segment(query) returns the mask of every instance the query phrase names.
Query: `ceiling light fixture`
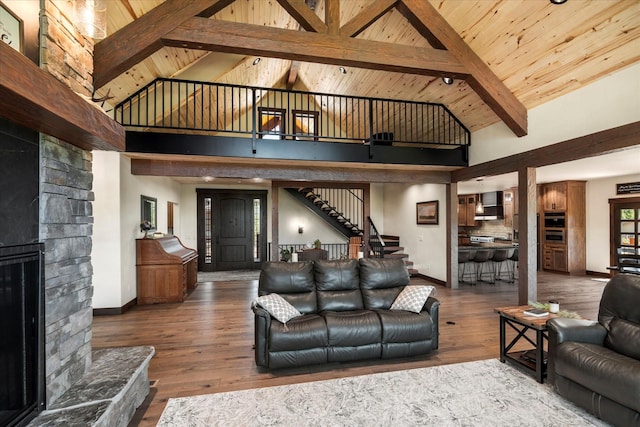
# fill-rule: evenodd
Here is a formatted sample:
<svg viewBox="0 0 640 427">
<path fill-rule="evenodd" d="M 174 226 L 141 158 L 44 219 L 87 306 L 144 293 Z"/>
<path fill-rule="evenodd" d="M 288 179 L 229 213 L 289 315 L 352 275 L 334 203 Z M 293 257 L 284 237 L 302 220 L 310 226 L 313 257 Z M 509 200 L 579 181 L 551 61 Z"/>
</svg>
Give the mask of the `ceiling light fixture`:
<svg viewBox="0 0 640 427">
<path fill-rule="evenodd" d="M 106 38 L 107 32 L 107 0 L 74 0 L 73 5 L 77 29 L 83 34 L 94 39 L 102 39 Z"/>
<path fill-rule="evenodd" d="M 447 85 L 452 85 L 454 83 L 454 79 L 451 77 L 442 77 L 442 81 Z"/>
<path fill-rule="evenodd" d="M 261 59 L 260 57 L 256 57 L 252 63 L 253 66 L 258 65 L 256 64 L 260 63 Z"/>
<path fill-rule="evenodd" d="M 566 3 L 567 0 L 550 0 L 550 3 L 557 5 L 560 5 Z"/>
<path fill-rule="evenodd" d="M 346 68 L 345 68 L 342 66 L 340 66 L 339 69 L 340 73 L 345 74 L 347 74 L 347 72 Z"/>
</svg>

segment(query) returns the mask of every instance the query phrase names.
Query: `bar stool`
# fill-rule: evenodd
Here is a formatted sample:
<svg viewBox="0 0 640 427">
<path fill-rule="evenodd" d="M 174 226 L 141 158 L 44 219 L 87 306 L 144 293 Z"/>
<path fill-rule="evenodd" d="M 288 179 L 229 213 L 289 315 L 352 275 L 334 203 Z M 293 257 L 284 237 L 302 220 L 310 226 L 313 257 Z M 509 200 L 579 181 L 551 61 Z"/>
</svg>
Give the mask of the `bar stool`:
<svg viewBox="0 0 640 427">
<path fill-rule="evenodd" d="M 476 274 L 476 281 L 483 281 L 482 279 L 483 275 L 489 274 L 490 280 L 487 282 L 494 284 L 495 282 L 495 274 L 491 266 L 491 260 L 490 262 L 491 252 L 485 249 L 481 249 L 477 250 L 473 260 L 475 266 Z M 489 263 L 489 271 L 485 273 L 485 266 Z"/>
<path fill-rule="evenodd" d="M 467 273 L 466 269 L 468 263 L 472 262 L 471 251 L 458 251 L 458 280 L 460 283 L 464 283 L 465 276 L 470 276 L 471 278 L 475 278 L 475 268 L 471 273 Z M 469 283 L 471 284 L 475 284 L 475 280 Z"/>
<path fill-rule="evenodd" d="M 501 280 L 502 268 L 505 263 L 507 264 L 506 272 L 508 281 L 512 281 L 511 278 L 512 274 L 509 270 L 509 251 L 506 249 L 496 249 L 491 258 L 492 263 L 493 261 L 495 276 L 495 280 Z"/>
<path fill-rule="evenodd" d="M 514 251 L 510 257 L 508 258 L 511 262 L 512 263 L 511 274 L 511 278 L 512 282 L 515 281 L 515 272 L 518 265 L 519 249 L 516 247 Z"/>
</svg>

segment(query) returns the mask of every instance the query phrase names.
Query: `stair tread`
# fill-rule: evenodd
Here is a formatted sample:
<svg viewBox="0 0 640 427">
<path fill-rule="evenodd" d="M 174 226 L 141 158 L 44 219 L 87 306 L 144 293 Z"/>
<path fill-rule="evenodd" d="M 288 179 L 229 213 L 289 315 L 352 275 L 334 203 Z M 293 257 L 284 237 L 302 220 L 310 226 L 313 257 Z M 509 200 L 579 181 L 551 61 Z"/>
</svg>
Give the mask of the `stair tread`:
<svg viewBox="0 0 640 427">
<path fill-rule="evenodd" d="M 398 258 L 403 259 L 401 258 L 406 258 L 410 255 L 402 253 L 401 253 L 392 253 L 388 254 L 385 254 L 385 258 Z"/>
</svg>

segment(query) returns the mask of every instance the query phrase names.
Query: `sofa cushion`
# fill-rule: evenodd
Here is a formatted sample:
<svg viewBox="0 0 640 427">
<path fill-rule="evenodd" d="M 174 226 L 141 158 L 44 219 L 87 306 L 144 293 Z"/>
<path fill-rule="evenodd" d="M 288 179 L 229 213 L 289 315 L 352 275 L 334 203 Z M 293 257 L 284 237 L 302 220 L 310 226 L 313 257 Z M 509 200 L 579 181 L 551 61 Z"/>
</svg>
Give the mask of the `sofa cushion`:
<svg viewBox="0 0 640 427">
<path fill-rule="evenodd" d="M 277 262 L 264 262 L 260 274 L 258 296 L 275 293 L 280 295 L 302 313 L 313 313 L 317 312 L 316 291 L 313 274 L 313 263 L 309 261 L 295 263 Z"/>
<path fill-rule="evenodd" d="M 411 286 L 406 286 L 394 301 L 390 308 L 392 310 L 404 310 L 419 313 L 422 309 L 432 291 L 434 290 L 434 286 L 416 285 Z"/>
<path fill-rule="evenodd" d="M 640 364 L 640 324 L 633 323 L 623 319 L 617 318 L 613 318 L 609 324 L 609 330 L 605 340 L 605 345 L 615 351 L 632 358 L 636 359 Z"/>
<path fill-rule="evenodd" d="M 262 307 L 273 317 L 282 323 L 286 323 L 291 319 L 295 317 L 301 316 L 301 314 L 298 310 L 279 295 L 274 293 L 261 296 L 255 299 L 253 303 Z"/>
<path fill-rule="evenodd" d="M 360 285 L 363 297 L 364 307 L 367 309 L 389 309 L 396 298 L 406 285 L 409 285 L 410 280 L 408 271 L 402 259 L 390 258 L 363 258 L 359 260 L 360 270 Z"/>
<path fill-rule="evenodd" d="M 623 405 L 640 412 L 640 362 L 616 352 L 608 348 L 594 344 L 569 341 L 558 345 L 555 363 L 555 373 Z"/>
<path fill-rule="evenodd" d="M 347 311 L 337 312 L 327 311 L 321 313 L 326 322 L 329 346 L 336 347 L 353 347 L 381 342 L 381 327 L 379 318 L 374 312 L 366 310 L 358 310 L 354 311 Z"/>
<path fill-rule="evenodd" d="M 361 310 L 363 306 L 362 296 L 359 285 L 359 279 L 358 264 L 357 260 L 335 260 L 329 261 L 321 260 L 314 262 L 314 275 L 316 286 L 319 311 L 329 310 L 334 311 Z"/>
<path fill-rule="evenodd" d="M 278 322 L 272 322 L 269 332 L 269 351 L 272 352 L 308 349 L 322 347 L 326 347 L 328 343 L 326 323 L 323 318 L 316 314 L 308 314 L 291 319 L 286 325 Z"/>
<path fill-rule="evenodd" d="M 382 343 L 404 343 L 428 340 L 432 338 L 433 332 L 433 321 L 427 312 L 415 313 L 403 310 L 401 311 L 375 310 L 380 319 L 382 327 Z"/>
</svg>

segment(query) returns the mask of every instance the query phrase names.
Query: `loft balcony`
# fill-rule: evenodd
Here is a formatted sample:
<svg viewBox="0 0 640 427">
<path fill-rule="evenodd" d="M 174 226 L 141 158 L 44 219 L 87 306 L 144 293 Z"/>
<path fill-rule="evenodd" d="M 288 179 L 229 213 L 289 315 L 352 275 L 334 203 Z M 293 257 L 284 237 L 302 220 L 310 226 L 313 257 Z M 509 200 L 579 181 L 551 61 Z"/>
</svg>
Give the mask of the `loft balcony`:
<svg viewBox="0 0 640 427">
<path fill-rule="evenodd" d="M 169 79 L 157 79 L 115 107 L 114 118 L 127 129 L 126 151 L 159 154 L 174 154 L 272 159 L 446 166 L 457 167 L 468 166 L 468 148 L 470 144 L 470 131 L 442 104 L 350 96 Z"/>
</svg>

